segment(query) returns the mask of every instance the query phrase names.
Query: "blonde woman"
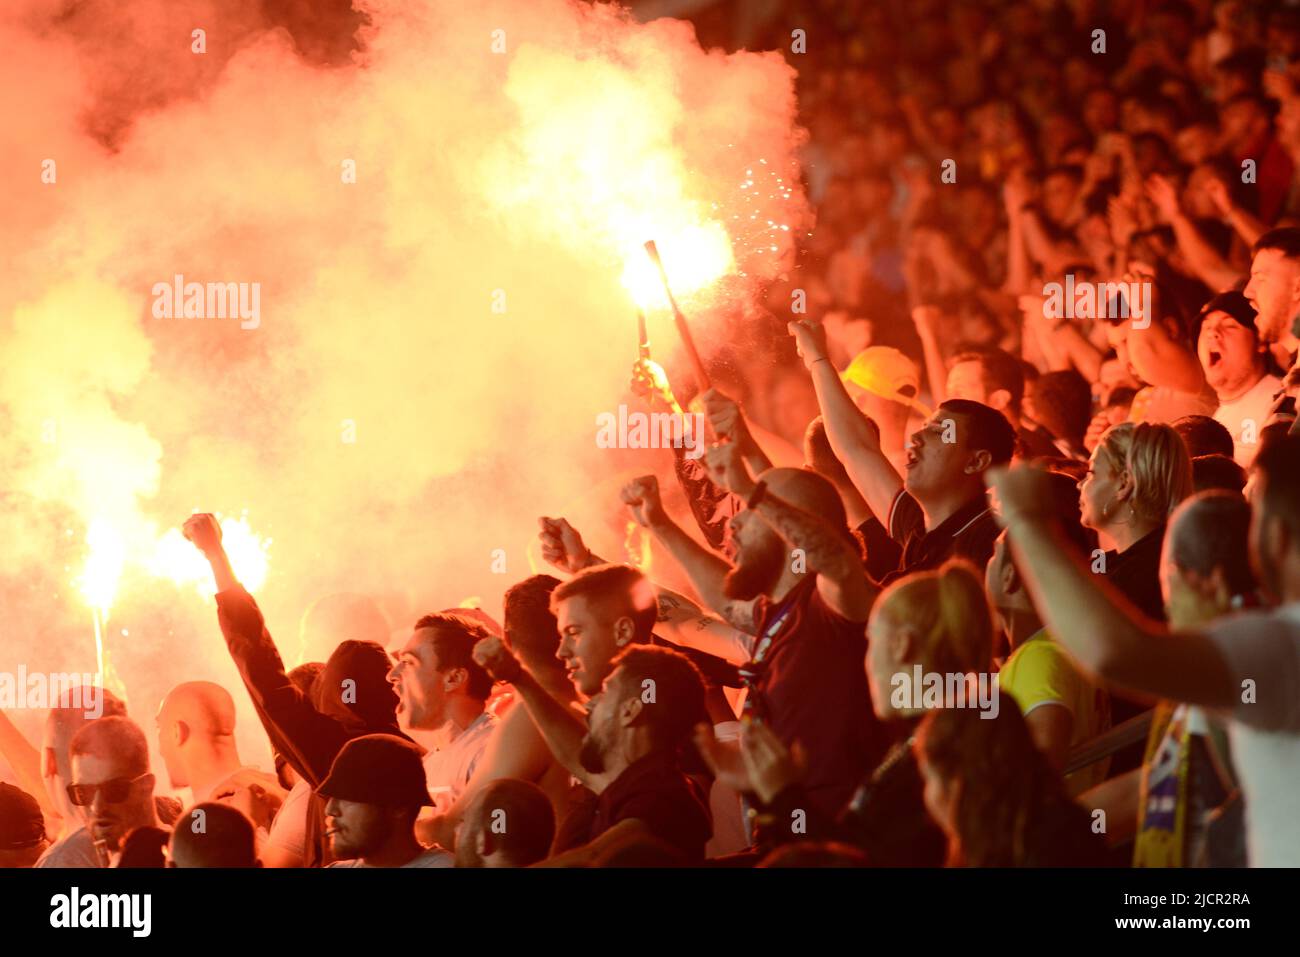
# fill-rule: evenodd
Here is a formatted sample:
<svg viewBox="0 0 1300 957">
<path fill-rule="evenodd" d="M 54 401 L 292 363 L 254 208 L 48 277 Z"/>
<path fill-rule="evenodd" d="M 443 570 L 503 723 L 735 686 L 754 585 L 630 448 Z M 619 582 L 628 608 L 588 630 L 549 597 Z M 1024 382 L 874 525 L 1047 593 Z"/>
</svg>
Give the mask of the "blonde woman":
<svg viewBox="0 0 1300 957">
<path fill-rule="evenodd" d="M 995 691 L 990 679 L 993 626 L 981 576 L 970 564 L 954 559 L 937 570 L 912 573 L 887 587 L 874 605 L 868 626 L 867 677 L 876 716 L 894 729 L 896 745 L 860 786 L 834 822 L 815 814 L 802 791 L 799 743 L 782 741 L 765 725 L 751 723 L 742 730 L 743 768 L 728 766 L 707 734 L 697 734 L 697 743 L 724 783 L 754 795 L 758 811 L 755 841 L 761 854 L 795 840 L 836 840 L 862 848 L 872 866 L 942 866 L 947 857 L 947 838 L 926 812 L 912 735 L 929 708 L 955 703 L 923 694 L 925 679 L 937 674 L 946 689 L 963 686 L 968 708 L 979 706 L 973 676 L 984 673 L 986 690 Z"/>
<path fill-rule="evenodd" d="M 1091 457 L 1088 471 L 1079 484 L 1082 525 L 1095 530 L 1104 544 L 1112 547 L 1101 556 L 1092 556 L 1093 572 L 1104 573 L 1109 581 L 1144 613 L 1160 621 L 1164 618 L 1158 571 L 1165 526 L 1170 514 L 1193 490 L 1191 459 L 1182 438 L 1167 424 L 1123 423 L 1107 430 Z"/>
<path fill-rule="evenodd" d="M 1170 424 L 1123 423 L 1107 430 L 1092 455 L 1088 471 L 1079 484 L 1082 525 L 1096 531 L 1103 544 L 1112 549 L 1090 559 L 1092 572 L 1103 575 L 1128 601 L 1150 619 L 1163 622 L 1165 616 L 1159 570 L 1166 524 L 1172 511 L 1193 492 L 1192 464 L 1185 443 Z M 1140 743 L 1117 752 L 1111 763 L 1112 776 L 1137 768 L 1142 763 L 1143 749 Z M 1112 695 L 1112 722 L 1117 725 L 1145 711 L 1146 705 L 1119 695 Z"/>
</svg>

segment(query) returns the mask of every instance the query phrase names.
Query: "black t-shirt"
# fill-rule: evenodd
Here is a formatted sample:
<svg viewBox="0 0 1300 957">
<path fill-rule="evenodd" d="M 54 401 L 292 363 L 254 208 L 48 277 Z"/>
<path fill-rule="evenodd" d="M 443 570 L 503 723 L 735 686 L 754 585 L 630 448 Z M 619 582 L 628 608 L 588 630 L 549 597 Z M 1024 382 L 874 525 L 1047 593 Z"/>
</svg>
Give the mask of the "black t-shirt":
<svg viewBox="0 0 1300 957">
<path fill-rule="evenodd" d="M 703 861 L 706 845 L 712 834 L 712 819 L 707 797 L 693 780 L 683 773 L 676 755 L 671 752 L 657 751 L 643 757 L 626 768 L 599 796 L 588 839 L 593 840 L 623 820 L 635 819 L 643 822 L 654 836 L 679 850 L 692 861 Z"/>
<path fill-rule="evenodd" d="M 1165 614 L 1159 576 L 1159 571 L 1163 542 L 1166 526 L 1162 524 L 1121 553 L 1114 550 L 1105 553 L 1105 573 L 1108 580 L 1147 616 L 1157 621 L 1165 621 Z"/>
<path fill-rule="evenodd" d="M 760 626 L 754 661 L 745 669 L 754 675 L 750 693 L 762 706 L 757 710 L 787 747 L 799 741 L 807 753 L 808 766 L 804 781 L 809 800 L 828 817 L 840 811 L 857 785 L 881 758 L 887 739 L 873 712 L 865 671 L 865 623 L 846 620 L 825 604 L 816 588 L 817 576 L 808 576 L 779 605 L 760 598 L 758 609 Z"/>
<path fill-rule="evenodd" d="M 1159 567 L 1166 525 L 1161 525 L 1121 553 L 1113 550 L 1105 553 L 1105 574 L 1107 579 L 1131 602 L 1147 616 L 1157 621 L 1166 620 L 1159 578 Z M 1145 745 L 1140 741 L 1117 752 L 1112 758 L 1109 773 L 1113 777 L 1141 766 L 1144 757 Z M 1112 693 L 1112 724 L 1117 725 L 1149 710 L 1150 706 L 1144 702 L 1129 699 L 1120 694 Z"/>
<path fill-rule="evenodd" d="M 995 541 L 1000 531 L 986 497 L 983 493 L 965 504 L 932 530 L 926 533 L 924 514 L 919 504 L 905 489 L 900 489 L 893 502 L 885 524 L 873 519 L 866 524 L 874 523 L 881 528 L 863 534 L 869 545 L 882 528 L 892 540 L 902 545 L 902 553 L 897 566 L 886 573 L 875 575 L 879 584 L 885 585 L 913 571 L 935 569 L 954 556 L 965 559 L 982 572 L 992 554 Z M 869 558 L 868 567 L 874 574 L 880 570 Z"/>
</svg>

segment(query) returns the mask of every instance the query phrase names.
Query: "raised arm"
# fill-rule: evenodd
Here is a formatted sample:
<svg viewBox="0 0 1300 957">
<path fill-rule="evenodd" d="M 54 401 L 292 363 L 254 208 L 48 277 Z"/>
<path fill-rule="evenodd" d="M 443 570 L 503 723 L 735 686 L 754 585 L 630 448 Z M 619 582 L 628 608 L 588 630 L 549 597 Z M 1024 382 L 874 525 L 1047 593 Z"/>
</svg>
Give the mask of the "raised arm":
<svg viewBox="0 0 1300 957">
<path fill-rule="evenodd" d="M 855 405 L 837 372 L 827 357 L 825 333 L 820 324 L 808 320 L 789 323 L 789 330 L 795 338 L 806 368 L 810 371 L 831 448 L 876 517 L 888 516 L 891 505 L 904 484 L 881 448 L 878 437 L 869 420 Z"/>
<path fill-rule="evenodd" d="M 581 764 L 580 755 L 587 729 L 584 721 L 566 704 L 553 697 L 518 660 L 501 639 L 494 636 L 478 641 L 472 652 L 474 659 L 495 679 L 512 685 L 533 723 L 555 759 L 583 784 L 599 795 L 610 782 L 605 775 L 591 773 Z"/>
<path fill-rule="evenodd" d="M 1208 707 L 1229 707 L 1235 703 L 1236 693 L 1229 667 L 1211 641 L 1202 633 L 1169 633 L 1164 627 L 1146 619 L 1120 594 L 1067 548 L 1057 523 L 1045 473 L 1029 466 L 991 470 L 990 476 L 1019 569 L 1033 601 L 1053 636 L 1091 673 L 1123 689 Z"/>
<path fill-rule="evenodd" d="M 218 588 L 217 601 L 219 622 L 229 650 L 260 719 L 274 748 L 283 754 L 295 771 L 315 787 L 328 775 L 332 761 L 349 737 L 349 731 L 337 720 L 317 710 L 290 679 L 257 604 L 237 581 L 221 542 L 221 528 L 211 514 L 195 514 L 184 523 L 184 534 L 210 562 Z"/>
<path fill-rule="evenodd" d="M 922 346 L 928 382 L 933 405 L 937 406 L 947 399 L 946 384 L 947 373 L 938 339 L 938 331 L 941 312 L 938 307 L 930 305 L 920 305 L 910 311 Z"/>
</svg>

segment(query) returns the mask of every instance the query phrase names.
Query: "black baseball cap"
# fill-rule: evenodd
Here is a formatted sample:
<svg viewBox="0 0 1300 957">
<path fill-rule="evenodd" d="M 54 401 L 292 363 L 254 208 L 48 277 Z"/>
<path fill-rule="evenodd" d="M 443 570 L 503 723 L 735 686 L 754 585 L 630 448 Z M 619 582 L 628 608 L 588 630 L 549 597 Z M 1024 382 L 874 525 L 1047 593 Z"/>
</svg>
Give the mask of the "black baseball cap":
<svg viewBox="0 0 1300 957">
<path fill-rule="evenodd" d="M 1193 324 L 1193 341 L 1199 338 L 1200 329 L 1206 317 L 1213 312 L 1223 312 L 1240 325 L 1249 330 L 1258 338 L 1258 332 L 1256 323 L 1257 315 L 1256 310 L 1241 292 L 1229 291 L 1213 296 L 1200 310 Z"/>
<path fill-rule="evenodd" d="M 326 778 L 316 790 L 318 796 L 394 808 L 408 808 L 434 805 L 428 792 L 420 747 L 408 739 L 388 734 L 369 734 L 349 740 L 338 753 Z"/>
<path fill-rule="evenodd" d="M 38 802 L 27 792 L 10 784 L 0 782 L 0 850 L 24 850 L 37 845 L 45 836 L 44 818 Z"/>
</svg>

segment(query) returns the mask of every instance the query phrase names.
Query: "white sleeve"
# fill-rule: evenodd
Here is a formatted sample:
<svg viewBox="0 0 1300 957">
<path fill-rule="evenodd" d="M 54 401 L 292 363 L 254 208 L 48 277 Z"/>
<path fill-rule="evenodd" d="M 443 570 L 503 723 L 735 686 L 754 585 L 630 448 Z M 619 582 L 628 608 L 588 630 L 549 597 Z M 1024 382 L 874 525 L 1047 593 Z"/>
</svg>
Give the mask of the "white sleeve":
<svg viewBox="0 0 1300 957">
<path fill-rule="evenodd" d="M 1231 717 L 1238 722 L 1261 730 L 1278 731 L 1300 731 L 1300 625 L 1278 615 L 1265 612 L 1252 612 L 1216 621 L 1207 633 L 1228 664 L 1241 701 L 1230 710 Z"/>
</svg>

